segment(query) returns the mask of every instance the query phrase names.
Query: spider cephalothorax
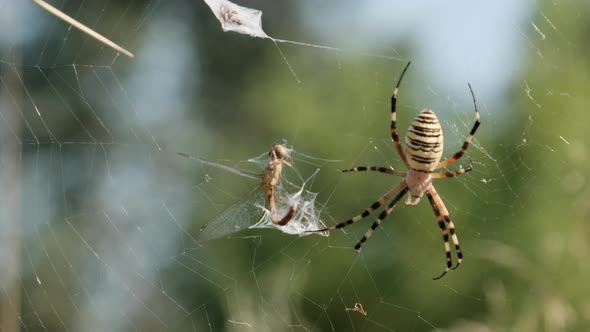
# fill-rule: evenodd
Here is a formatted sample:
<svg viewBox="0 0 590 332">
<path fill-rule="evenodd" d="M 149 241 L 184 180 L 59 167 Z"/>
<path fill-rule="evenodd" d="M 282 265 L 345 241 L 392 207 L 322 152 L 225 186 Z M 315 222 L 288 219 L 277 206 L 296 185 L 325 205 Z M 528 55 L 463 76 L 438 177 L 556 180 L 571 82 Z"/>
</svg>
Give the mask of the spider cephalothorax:
<svg viewBox="0 0 590 332">
<path fill-rule="evenodd" d="M 443 273 L 434 279 L 439 279 L 451 269 L 456 269 L 461 262 L 463 257 L 455 231 L 454 225 L 444 204 L 432 183 L 432 179 L 453 177 L 472 170 L 472 165 L 455 171 L 439 173 L 433 171 L 449 166 L 460 158 L 466 151 L 480 123 L 475 97 L 469 84 L 469 88 L 473 98 L 476 120 L 474 125 L 459 151 L 449 158 L 440 162 L 443 150 L 443 137 L 441 125 L 433 111 L 429 109 L 423 110 L 411 123 L 406 137 L 405 150 L 401 146 L 396 127 L 396 104 L 399 87 L 403 77 L 410 64 L 408 63 L 400 76 L 391 98 L 391 133 L 393 142 L 397 151 L 408 170 L 407 172 L 400 172 L 389 167 L 361 166 L 344 170 L 342 172 L 374 171 L 404 177 L 403 181 L 386 193 L 360 214 L 346 221 L 329 228 L 316 231 L 321 232 L 341 228 L 354 223 L 366 217 L 391 199 L 390 203 L 381 213 L 370 228 L 356 245 L 354 249 L 359 250 L 385 218 L 391 213 L 393 209 L 406 193 L 410 193 L 406 201 L 406 205 L 417 205 L 424 193 L 428 198 L 443 236 L 447 265 Z M 453 268 L 449 239 L 449 232 L 457 255 L 457 263 Z"/>
</svg>

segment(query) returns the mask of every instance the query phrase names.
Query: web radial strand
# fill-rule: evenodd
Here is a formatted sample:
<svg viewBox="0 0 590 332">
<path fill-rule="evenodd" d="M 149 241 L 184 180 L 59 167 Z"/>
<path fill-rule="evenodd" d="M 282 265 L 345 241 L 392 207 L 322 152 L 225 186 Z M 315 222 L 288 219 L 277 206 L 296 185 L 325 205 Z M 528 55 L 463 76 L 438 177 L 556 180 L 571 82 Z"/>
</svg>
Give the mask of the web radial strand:
<svg viewBox="0 0 590 332">
<path fill-rule="evenodd" d="M 247 163 L 254 164 L 259 170 L 259 175 L 250 171 L 246 171 L 184 153 L 177 153 L 181 156 L 199 163 L 204 167 L 215 169 L 245 178 L 256 180 L 248 183 L 253 183 L 255 187 L 244 197 L 239 199 L 231 206 L 212 219 L 201 226 L 199 240 L 206 241 L 224 237 L 248 228 L 273 228 L 287 234 L 298 235 L 305 235 L 305 231 L 315 229 L 324 225 L 320 217 L 321 211 L 317 206 L 316 199 L 317 193 L 305 189 L 307 183 L 312 183 L 319 171 L 319 167 L 307 180 L 303 181 L 300 174 L 291 163 L 294 156 L 298 159 L 302 156 L 313 161 L 312 165 L 320 162 L 327 163 L 331 161 L 296 153 L 292 148 L 280 145 L 281 151 L 287 158 L 279 164 L 281 170 L 277 184 L 273 187 L 271 197 L 266 197 L 265 181 L 274 177 L 275 175 L 262 176 L 270 169 L 271 163 L 277 163 L 270 158 L 277 158 L 273 144 L 273 149 L 245 162 L 239 162 L 238 166 Z M 283 225 L 277 224 L 276 221 L 288 215 L 292 217 Z M 287 178 L 291 175 L 297 175 L 292 181 Z M 276 169 L 277 165 L 272 164 L 271 169 Z"/>
<path fill-rule="evenodd" d="M 133 60 L 118 54 L 29 2 L 9 0 L 0 12 L 0 160 L 2 172 L 2 225 L 13 223 L 0 242 L 2 297 L 2 330 L 118 331 L 151 329 L 164 331 L 255 330 L 355 331 L 460 330 L 473 325 L 485 330 L 509 329 L 524 323 L 553 330 L 584 330 L 584 306 L 555 282 L 555 270 L 569 277 L 567 285 L 584 285 L 584 275 L 572 272 L 589 270 L 584 254 L 586 186 L 585 81 L 582 28 L 589 15 L 560 4 L 486 3 L 485 11 L 456 11 L 449 5 L 436 12 L 389 3 L 336 6 L 294 1 L 286 17 L 269 2 L 246 14 L 222 1 L 212 1 L 219 17 L 200 1 L 184 7 L 165 1 L 50 1 L 52 5 L 137 55 Z M 351 249 L 373 219 L 325 237 L 287 235 L 268 224 L 268 205 L 258 189 L 259 171 L 265 167 L 268 151 L 249 161 L 244 157 L 284 136 L 310 156 L 291 151 L 291 164 L 277 190 L 276 215 L 281 216 L 296 203 L 298 207 L 286 231 L 295 234 L 313 222 L 336 223 L 365 208 L 364 203 L 394 186 L 400 179 L 371 172 L 343 175 L 338 170 L 357 165 L 378 165 L 405 172 L 390 138 L 389 99 L 399 71 L 412 58 L 412 66 L 399 91 L 396 122 L 402 145 L 411 119 L 427 106 L 437 113 L 445 136 L 444 160 L 460 149 L 474 124 L 473 103 L 466 82 L 472 82 L 483 124 L 459 161 L 443 171 L 450 178 L 433 180 L 452 217 L 468 259 L 437 283 L 430 280 L 443 262 L 441 234 L 424 198 L 417 207 L 398 206 L 359 255 Z M 410 30 L 427 37 L 407 54 L 403 45 Z M 179 150 L 208 156 L 194 163 L 175 156 Z M 441 45 L 431 31 L 451 37 L 444 46 L 452 53 L 432 51 Z M 557 224 L 549 216 L 565 212 L 573 222 Z M 466 16 L 479 22 L 470 29 L 457 26 Z M 497 24 L 489 13 L 498 14 L 514 24 Z M 540 249 L 543 257 L 533 262 L 526 257 Z M 526 241 L 518 234 L 535 234 L 535 241 Z M 295 23 L 273 31 L 278 21 Z M 334 21 L 355 27 L 334 29 Z M 455 308 L 441 316 L 441 308 L 449 304 Z M 343 163 L 317 158 L 325 154 Z M 571 66 L 554 59 L 571 59 Z M 558 285 L 542 290 L 538 284 Z M 442 294 L 439 299 L 420 294 Z M 530 274 L 542 266 L 545 273 Z M 550 188 L 560 195 L 547 195 Z"/>
</svg>

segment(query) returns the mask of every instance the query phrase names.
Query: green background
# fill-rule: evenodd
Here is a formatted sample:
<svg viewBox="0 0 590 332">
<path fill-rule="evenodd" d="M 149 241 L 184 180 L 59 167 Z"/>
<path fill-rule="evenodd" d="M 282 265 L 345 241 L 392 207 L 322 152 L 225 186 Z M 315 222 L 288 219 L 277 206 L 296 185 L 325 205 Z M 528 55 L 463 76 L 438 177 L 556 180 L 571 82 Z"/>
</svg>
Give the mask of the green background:
<svg viewBox="0 0 590 332">
<path fill-rule="evenodd" d="M 2 325 L 3 330 L 238 331 L 423 331 L 440 329 L 459 331 L 587 331 L 590 327 L 590 225 L 589 155 L 590 9 L 586 1 L 530 2 L 526 19 L 510 22 L 497 18 L 518 40 L 496 68 L 475 57 L 479 43 L 452 50 L 466 65 L 452 67 L 456 75 L 429 78 L 441 54 L 425 54 L 417 39 L 427 24 L 421 20 L 387 23 L 396 36 L 389 41 L 360 29 L 360 10 L 348 3 L 249 2 L 240 4 L 263 10 L 264 31 L 279 38 L 335 47 L 339 50 L 273 42 L 223 31 L 207 6 L 200 2 L 86 2 L 82 5 L 70 1 L 58 7 L 136 53 L 135 60 L 118 55 L 31 4 L 8 3 L 12 15 L 1 23 L 7 33 L 1 54 L 3 229 Z M 483 121 L 473 144 L 457 166 L 473 161 L 474 171 L 455 179 L 438 180 L 436 185 L 454 221 L 465 256 L 462 266 L 436 282 L 431 279 L 444 269 L 443 241 L 426 199 L 416 207 L 399 205 L 358 255 L 352 248 L 374 219 L 369 219 L 326 237 L 285 235 L 275 230 L 247 230 L 222 239 L 202 243 L 198 238 L 201 225 L 244 198 L 256 182 L 175 156 L 179 150 L 240 169 L 258 170 L 244 161 L 268 151 L 271 145 L 284 140 L 298 152 L 293 162 L 301 177 L 289 170 L 286 175 L 294 182 L 309 178 L 319 166 L 320 171 L 307 189 L 318 193 L 317 207 L 325 224 L 331 225 L 355 216 L 400 180 L 380 174 L 342 174 L 337 170 L 362 164 L 403 168 L 389 137 L 389 96 L 407 60 L 413 60 L 399 93 L 398 120 L 402 138 L 410 121 L 422 108 L 431 108 L 439 115 L 445 136 L 445 157 L 458 149 L 473 123 L 473 110 L 465 77 L 473 85 Z M 444 13 L 464 11 L 466 24 L 492 14 L 457 3 L 441 9 L 440 24 L 449 24 Z M 504 84 L 491 85 L 481 73 L 506 72 L 505 66 L 513 69 Z M 394 5 L 401 11 L 432 13 L 432 3 Z M 450 36 L 441 33 L 426 42 L 444 45 Z M 348 310 L 360 302 L 367 316 Z M 342 161 L 309 163 L 310 157 Z M 319 34 L 316 22 L 331 27 Z M 480 39 L 494 39 L 494 29 Z"/>
</svg>

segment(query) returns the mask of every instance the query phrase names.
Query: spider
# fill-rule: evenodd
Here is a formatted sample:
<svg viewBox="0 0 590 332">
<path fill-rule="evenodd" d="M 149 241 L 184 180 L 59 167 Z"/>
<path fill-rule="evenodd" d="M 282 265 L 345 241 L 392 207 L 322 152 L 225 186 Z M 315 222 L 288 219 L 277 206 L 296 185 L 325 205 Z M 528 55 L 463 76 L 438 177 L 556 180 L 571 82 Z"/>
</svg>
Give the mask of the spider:
<svg viewBox="0 0 590 332">
<path fill-rule="evenodd" d="M 369 229 L 354 248 L 359 251 L 361 247 L 371 236 L 375 230 L 390 213 L 407 192 L 411 193 L 406 200 L 405 205 L 417 205 L 423 195 L 426 194 L 436 217 L 444 242 L 447 265 L 443 273 L 432 279 L 436 280 L 442 278 L 449 270 L 457 268 L 461 263 L 463 256 L 455 230 L 454 225 L 444 204 L 432 183 L 432 179 L 454 177 L 472 170 L 472 163 L 467 167 L 454 171 L 439 173 L 433 171 L 449 166 L 464 155 L 480 124 L 480 118 L 474 94 L 470 84 L 468 84 L 473 100 L 475 111 L 475 123 L 466 138 L 460 150 L 449 158 L 441 162 L 443 147 L 443 136 L 441 126 L 434 112 L 430 109 L 424 109 L 411 123 L 406 136 L 405 152 L 400 143 L 396 128 L 396 104 L 399 87 L 403 77 L 411 63 L 410 61 L 403 70 L 391 97 L 391 130 L 392 140 L 398 153 L 408 170 L 407 172 L 400 172 L 389 167 L 363 166 L 343 170 L 342 172 L 350 172 L 373 171 L 403 177 L 403 181 L 386 193 L 360 214 L 346 221 L 331 227 L 309 232 L 323 232 L 341 228 L 352 224 L 368 216 L 387 201 L 393 197 L 390 203 L 381 213 Z M 449 240 L 449 232 L 454 245 L 457 257 L 457 264 L 453 267 Z"/>
</svg>

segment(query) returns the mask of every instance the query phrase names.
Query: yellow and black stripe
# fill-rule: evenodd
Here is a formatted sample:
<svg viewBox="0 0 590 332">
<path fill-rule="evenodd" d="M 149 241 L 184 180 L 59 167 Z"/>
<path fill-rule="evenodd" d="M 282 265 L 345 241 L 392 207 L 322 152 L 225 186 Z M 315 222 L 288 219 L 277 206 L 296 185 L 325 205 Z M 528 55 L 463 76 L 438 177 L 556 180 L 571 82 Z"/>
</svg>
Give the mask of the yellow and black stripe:
<svg viewBox="0 0 590 332">
<path fill-rule="evenodd" d="M 377 209 L 383 205 L 383 204 L 397 193 L 399 197 L 397 197 L 393 200 L 399 200 L 408 190 L 405 182 L 402 182 L 386 193 L 376 201 L 371 204 L 371 206 L 366 209 L 361 213 L 349 219 L 334 226 L 322 229 L 306 231 L 306 233 L 322 232 L 329 231 L 342 228 L 357 222 L 363 219 L 368 216 Z"/>
<path fill-rule="evenodd" d="M 396 127 L 396 107 L 397 97 L 399 90 L 400 85 L 403 78 L 407 70 L 411 63 L 412 62 L 408 62 L 408 63 L 402 72 L 398 81 L 395 88 L 391 98 L 391 132 L 392 140 L 400 157 L 406 166 L 408 168 L 408 163 L 402 147 L 400 143 L 399 138 Z"/>
<path fill-rule="evenodd" d="M 432 172 L 438 164 L 442 156 L 443 146 L 443 136 L 441 126 L 436 116 L 433 111 L 429 109 L 425 109 L 413 120 L 407 132 L 405 150 L 407 156 L 409 167 L 414 170 L 426 172 Z"/>
<path fill-rule="evenodd" d="M 426 194 L 432 207 L 440 229 L 441 229 L 443 239 L 447 265 L 442 274 L 432 279 L 436 280 L 442 278 L 449 270 L 457 268 L 460 264 L 462 262 L 463 256 L 455 230 L 454 225 L 445 206 L 433 185 L 426 192 Z M 457 256 L 457 262 L 455 266 L 452 266 L 451 250 L 449 240 L 449 232 L 453 242 Z"/>
<path fill-rule="evenodd" d="M 383 210 L 379 216 L 371 226 L 370 228 L 361 239 L 355 246 L 355 250 L 359 251 L 364 243 L 371 237 L 373 233 L 385 218 L 390 214 L 397 204 L 406 193 L 409 190 L 402 181 L 403 186 L 402 189 L 385 209 Z"/>
<path fill-rule="evenodd" d="M 473 100 L 475 111 L 475 116 L 476 120 L 471 130 L 465 140 L 460 150 L 454 154 L 454 155 L 447 159 L 437 165 L 436 169 L 438 169 L 446 167 L 453 163 L 457 160 L 463 156 L 470 144 L 477 130 L 480 125 L 480 115 L 478 110 L 474 93 L 470 83 L 468 84 Z"/>
<path fill-rule="evenodd" d="M 398 176 L 405 177 L 407 173 L 398 171 L 388 167 L 368 166 L 358 166 L 353 168 L 341 170 L 343 172 L 358 172 L 371 171 L 383 173 Z"/>
</svg>

